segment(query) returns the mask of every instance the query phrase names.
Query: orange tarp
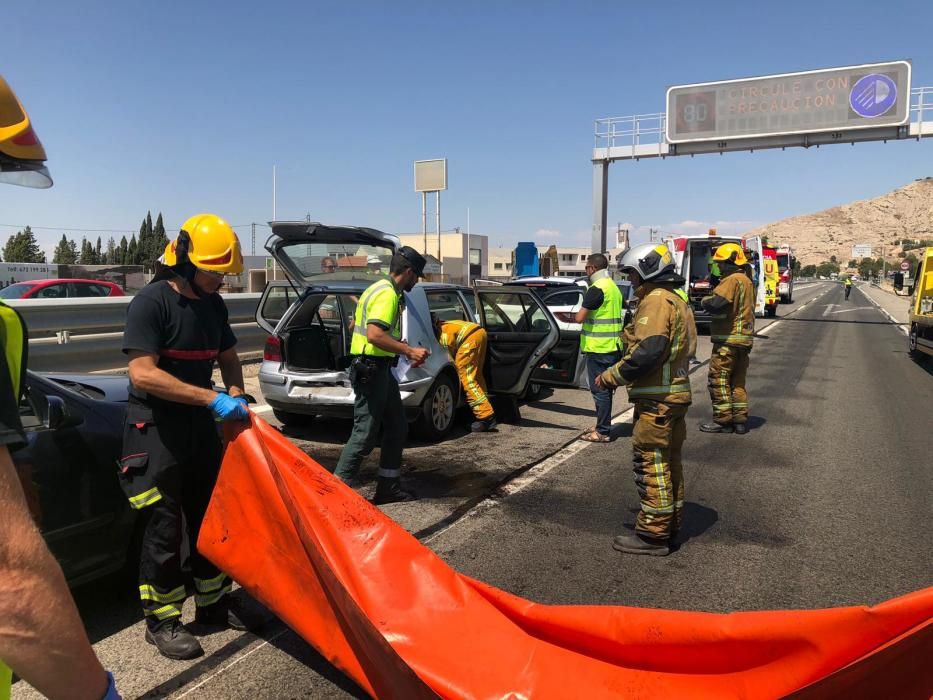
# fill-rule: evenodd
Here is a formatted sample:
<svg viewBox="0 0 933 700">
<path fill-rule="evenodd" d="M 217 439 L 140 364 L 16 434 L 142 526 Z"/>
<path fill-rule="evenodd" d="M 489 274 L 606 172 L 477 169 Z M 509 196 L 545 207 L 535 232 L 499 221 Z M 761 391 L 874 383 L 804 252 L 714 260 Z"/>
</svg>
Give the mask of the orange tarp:
<svg viewBox="0 0 933 700">
<path fill-rule="evenodd" d="M 199 549 L 373 697 L 411 699 L 425 697 L 466 698 L 776 698 L 800 691 L 800 698 L 857 697 L 929 697 L 933 687 L 933 587 L 872 607 L 720 614 L 672 611 L 616 606 L 546 606 L 527 601 L 457 573 L 402 528 L 347 487 L 255 415 L 250 426 L 231 436 L 220 477 L 200 534 Z"/>
</svg>

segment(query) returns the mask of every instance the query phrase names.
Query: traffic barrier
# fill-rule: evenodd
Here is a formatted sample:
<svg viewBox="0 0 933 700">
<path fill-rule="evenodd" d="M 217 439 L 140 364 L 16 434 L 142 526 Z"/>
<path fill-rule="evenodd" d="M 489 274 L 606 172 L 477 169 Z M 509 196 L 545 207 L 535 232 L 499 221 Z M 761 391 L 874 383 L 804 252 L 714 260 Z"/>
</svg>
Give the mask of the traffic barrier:
<svg viewBox="0 0 933 700">
<path fill-rule="evenodd" d="M 421 543 L 254 415 L 250 427 L 228 430 L 228 445 L 221 473 L 200 534 L 198 549 L 274 612 L 324 656 L 375 698 L 568 698 L 775 698 L 795 694 L 798 698 L 865 697 L 927 698 L 933 688 L 933 587 L 871 607 L 719 614 L 605 606 L 552 606 L 536 604 L 456 573 Z"/>
</svg>

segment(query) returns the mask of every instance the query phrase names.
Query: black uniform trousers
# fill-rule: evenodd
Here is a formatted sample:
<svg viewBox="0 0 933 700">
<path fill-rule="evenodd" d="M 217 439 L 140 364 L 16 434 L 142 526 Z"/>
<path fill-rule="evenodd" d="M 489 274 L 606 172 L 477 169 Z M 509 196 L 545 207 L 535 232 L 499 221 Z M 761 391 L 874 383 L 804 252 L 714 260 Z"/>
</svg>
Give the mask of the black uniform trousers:
<svg viewBox="0 0 933 700">
<path fill-rule="evenodd" d="M 222 458 L 222 445 L 213 416 L 207 409 L 176 404 L 169 410 L 152 411 L 149 407 L 131 402 L 124 434 L 124 457 L 121 461 L 122 483 L 132 505 L 142 510 L 145 523 L 139 563 L 139 591 L 147 623 L 151 630 L 181 615 L 182 605 L 188 593 L 183 557 L 186 549 L 194 586 L 195 604 L 200 607 L 222 603 L 231 586 L 230 580 L 197 551 L 197 539 L 217 478 Z"/>
</svg>

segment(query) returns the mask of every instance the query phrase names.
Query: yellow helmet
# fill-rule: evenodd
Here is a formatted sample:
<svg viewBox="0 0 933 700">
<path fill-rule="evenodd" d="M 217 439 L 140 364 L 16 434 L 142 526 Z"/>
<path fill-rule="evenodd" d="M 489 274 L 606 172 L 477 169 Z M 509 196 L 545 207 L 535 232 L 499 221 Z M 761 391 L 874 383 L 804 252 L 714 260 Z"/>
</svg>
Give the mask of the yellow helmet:
<svg viewBox="0 0 933 700">
<path fill-rule="evenodd" d="M 713 256 L 713 260 L 717 262 L 731 262 L 738 266 L 746 265 L 748 261 L 744 251 L 741 246 L 735 243 L 725 243 L 717 248 Z"/>
<path fill-rule="evenodd" d="M 244 267 L 239 240 L 232 227 L 224 220 L 214 214 L 202 213 L 189 218 L 182 226 L 178 239 L 169 243 L 163 256 L 166 266 L 173 266 L 187 255 L 187 259 L 197 268 L 229 275 L 241 274 Z"/>
<path fill-rule="evenodd" d="M 53 183 L 50 175 L 44 164 L 46 153 L 34 131 L 26 111 L 4 79 L 0 76 L 0 182 L 36 188 L 49 188 Z"/>
</svg>

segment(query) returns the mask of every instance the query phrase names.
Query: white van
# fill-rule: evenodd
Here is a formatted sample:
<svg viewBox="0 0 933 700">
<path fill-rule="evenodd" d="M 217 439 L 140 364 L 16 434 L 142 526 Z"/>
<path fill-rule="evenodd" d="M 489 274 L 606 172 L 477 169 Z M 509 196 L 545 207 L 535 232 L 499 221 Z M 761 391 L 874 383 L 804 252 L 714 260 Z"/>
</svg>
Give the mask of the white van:
<svg viewBox="0 0 933 700">
<path fill-rule="evenodd" d="M 716 248 L 726 243 L 735 243 L 743 247 L 748 254 L 755 254 L 760 262 L 763 250 L 761 238 L 756 236 L 747 239 L 737 236 L 719 236 L 712 231 L 708 234 L 668 237 L 664 242 L 674 254 L 677 273 L 685 278 L 684 289 L 687 293 L 696 318 L 697 323 L 709 323 L 710 317 L 700 304 L 701 299 L 711 293 L 711 287 L 709 266 Z M 764 317 L 766 311 L 765 286 L 761 282 L 760 265 L 759 261 L 756 283 L 756 301 L 755 310 L 756 316 Z"/>
</svg>

